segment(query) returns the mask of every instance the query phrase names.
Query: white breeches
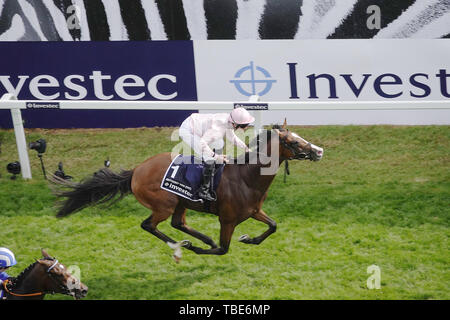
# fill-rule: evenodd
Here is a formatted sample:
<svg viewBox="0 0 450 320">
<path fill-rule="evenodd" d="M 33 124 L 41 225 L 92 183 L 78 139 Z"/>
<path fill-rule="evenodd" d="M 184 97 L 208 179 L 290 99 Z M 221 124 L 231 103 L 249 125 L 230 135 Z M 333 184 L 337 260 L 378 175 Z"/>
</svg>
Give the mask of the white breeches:
<svg viewBox="0 0 450 320">
<path fill-rule="evenodd" d="M 189 120 L 185 120 L 182 124 L 179 129 L 179 135 L 182 140 L 192 148 L 197 156 L 202 158 L 205 161 L 209 161 L 214 160 L 214 158 L 208 154 L 204 153 L 203 154 L 202 138 L 199 136 L 193 134 L 190 125 Z M 223 147 L 223 139 L 222 141 L 222 149 Z"/>
</svg>

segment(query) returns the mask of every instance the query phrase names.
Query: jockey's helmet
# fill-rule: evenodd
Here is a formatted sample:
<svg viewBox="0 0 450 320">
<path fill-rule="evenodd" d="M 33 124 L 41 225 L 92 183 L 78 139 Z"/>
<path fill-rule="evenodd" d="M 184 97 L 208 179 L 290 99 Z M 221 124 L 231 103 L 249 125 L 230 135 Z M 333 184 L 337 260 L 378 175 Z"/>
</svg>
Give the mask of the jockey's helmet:
<svg viewBox="0 0 450 320">
<path fill-rule="evenodd" d="M 17 264 L 17 262 L 14 255 L 12 251 L 6 248 L 2 247 L 0 247 L 0 267 L 9 267 L 13 266 Z"/>
<path fill-rule="evenodd" d="M 230 122 L 236 125 L 247 125 L 254 122 L 255 120 L 256 119 L 252 116 L 250 114 L 245 108 L 239 107 L 232 110 L 229 117 L 229 122 Z"/>
</svg>

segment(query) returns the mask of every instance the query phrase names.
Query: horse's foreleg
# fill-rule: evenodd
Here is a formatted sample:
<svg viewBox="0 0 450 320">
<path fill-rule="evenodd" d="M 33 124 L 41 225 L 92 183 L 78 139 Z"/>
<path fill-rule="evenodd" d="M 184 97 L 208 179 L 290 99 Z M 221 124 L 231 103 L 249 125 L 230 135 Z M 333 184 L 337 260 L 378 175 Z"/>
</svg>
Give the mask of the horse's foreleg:
<svg viewBox="0 0 450 320">
<path fill-rule="evenodd" d="M 186 209 L 180 206 L 176 208 L 174 213 L 172 217 L 171 225 L 175 228 L 188 234 L 194 237 L 211 246 L 211 248 L 217 248 L 217 244 L 209 237 L 203 234 L 188 226 L 185 219 Z"/>
<path fill-rule="evenodd" d="M 247 235 L 244 235 L 239 238 L 239 241 L 248 244 L 259 244 L 263 241 L 270 235 L 276 231 L 276 226 L 277 228 L 276 222 L 269 217 L 263 210 L 260 210 L 251 217 L 259 221 L 263 222 L 269 226 L 269 229 L 259 236 L 257 237 L 251 238 Z"/>
<path fill-rule="evenodd" d="M 185 246 L 185 248 L 193 251 L 197 254 L 203 254 L 222 255 L 227 253 L 228 251 L 232 235 L 234 231 L 236 224 L 234 223 L 221 223 L 220 240 L 220 247 L 216 248 L 206 249 L 204 249 L 197 247 L 191 245 Z"/>
</svg>

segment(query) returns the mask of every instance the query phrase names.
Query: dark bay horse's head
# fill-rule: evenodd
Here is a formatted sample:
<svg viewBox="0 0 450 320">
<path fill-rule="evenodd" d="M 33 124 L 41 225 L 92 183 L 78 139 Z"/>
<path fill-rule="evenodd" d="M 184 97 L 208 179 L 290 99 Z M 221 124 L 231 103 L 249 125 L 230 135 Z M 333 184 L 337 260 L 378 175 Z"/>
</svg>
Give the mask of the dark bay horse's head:
<svg viewBox="0 0 450 320">
<path fill-rule="evenodd" d="M 44 290 L 47 292 L 64 294 L 72 296 L 76 299 L 84 298 L 87 295 L 88 287 L 82 283 L 74 276 L 70 273 L 67 267 L 66 267 L 53 257 L 49 256 L 45 250 L 42 250 L 43 259 L 37 260 L 36 274 L 42 278 Z"/>
<path fill-rule="evenodd" d="M 290 131 L 286 127 L 286 119 L 283 126 L 276 125 L 271 128 L 279 135 L 280 149 L 280 157 L 282 157 L 289 160 L 294 159 L 300 160 L 304 160 L 308 159 L 312 161 L 318 161 L 322 159 L 323 153 L 323 148 L 317 146 L 307 141 L 295 133 Z"/>
</svg>

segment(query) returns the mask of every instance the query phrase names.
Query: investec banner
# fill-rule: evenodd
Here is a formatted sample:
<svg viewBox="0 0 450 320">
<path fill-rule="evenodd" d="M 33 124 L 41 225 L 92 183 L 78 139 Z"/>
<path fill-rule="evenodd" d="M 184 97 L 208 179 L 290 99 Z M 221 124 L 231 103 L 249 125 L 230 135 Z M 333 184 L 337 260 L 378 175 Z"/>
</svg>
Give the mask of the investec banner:
<svg viewBox="0 0 450 320">
<path fill-rule="evenodd" d="M 29 103 L 23 113 L 26 127 L 60 128 L 65 127 L 111 127 L 178 126 L 192 111 L 58 110 L 58 104 L 47 103 L 52 100 L 177 100 L 246 101 L 251 95 L 258 94 L 261 101 L 389 101 L 402 100 L 420 101 L 435 100 L 450 100 L 450 39 L 431 40 L 371 40 L 275 40 L 241 41 L 236 40 L 109 42 L 0 42 L 0 95 L 8 91 L 22 100 L 45 100 L 45 103 Z M 449 109 L 433 110 L 368 110 L 364 111 L 334 110 L 272 111 L 262 111 L 264 124 L 280 122 L 287 116 L 289 124 L 393 123 L 408 124 L 450 123 Z M 0 110 L 0 127 L 12 127 L 8 110 Z"/>
<path fill-rule="evenodd" d="M 246 41 L 194 41 L 194 50 L 196 63 L 197 91 L 199 100 L 243 100 L 254 94 L 260 95 L 260 101 L 383 101 L 406 100 L 416 101 L 437 100 L 450 100 L 450 41 L 445 39 L 439 40 L 417 40 L 407 39 L 371 40 L 300 40 Z M 443 110 L 387 111 L 313 111 L 274 112 L 266 113 L 262 121 L 267 124 L 282 121 L 286 115 L 293 124 L 374 123 L 422 123 L 414 120 L 434 119 L 450 122 L 448 110 Z M 404 117 L 416 117 L 409 120 Z M 441 119 L 444 114 L 448 119 Z"/>
<path fill-rule="evenodd" d="M 255 94 L 260 95 L 262 100 L 275 101 L 300 100 L 304 101 L 331 100 L 384 100 L 388 99 L 407 100 L 429 99 L 438 100 L 450 98 L 450 41 L 445 40 L 322 40 L 238 41 L 194 41 L 198 95 L 200 100 L 216 99 L 220 100 L 241 99 Z"/>
<path fill-rule="evenodd" d="M 0 95 L 10 92 L 22 100 L 155 100 L 197 100 L 195 78 L 193 47 L 191 41 L 149 41 L 142 42 L 0 42 Z M 164 125 L 169 126 L 178 126 L 191 112 L 186 111 L 70 110 L 59 110 L 57 105 L 49 104 L 29 103 L 26 110 L 22 112 L 26 127 L 62 128 L 69 127 L 132 127 Z M 11 118 L 8 110 L 0 110 L 0 127 L 11 127 Z"/>
</svg>

